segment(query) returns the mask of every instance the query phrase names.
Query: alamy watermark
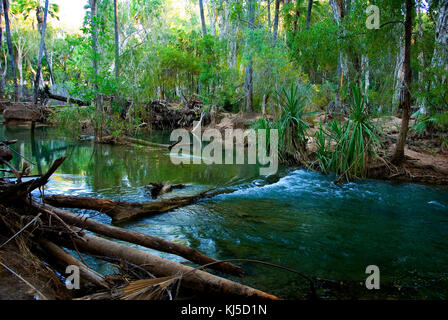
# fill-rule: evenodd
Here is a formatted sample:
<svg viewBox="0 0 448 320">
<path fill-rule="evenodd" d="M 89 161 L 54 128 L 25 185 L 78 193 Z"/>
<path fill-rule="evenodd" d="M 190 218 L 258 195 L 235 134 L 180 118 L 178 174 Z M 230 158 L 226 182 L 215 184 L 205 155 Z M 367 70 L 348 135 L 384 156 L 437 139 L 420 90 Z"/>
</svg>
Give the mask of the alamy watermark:
<svg viewBox="0 0 448 320">
<path fill-rule="evenodd" d="M 180 141 L 171 150 L 170 158 L 172 163 L 176 165 L 187 164 L 227 165 L 236 164 L 246 164 L 246 148 L 247 150 L 247 164 L 260 164 L 260 175 L 269 175 L 276 174 L 278 170 L 278 129 L 269 129 L 269 137 L 267 130 L 263 129 L 256 130 L 252 129 L 243 130 L 239 129 L 226 129 L 224 135 L 217 129 L 207 129 L 203 133 L 200 122 L 194 122 L 192 134 L 186 129 L 177 129 L 172 132 L 170 137 L 171 141 Z M 203 146 L 204 142 L 208 143 Z"/>
<path fill-rule="evenodd" d="M 380 288 L 380 270 L 378 266 L 374 265 L 369 265 L 366 269 L 366 274 L 370 274 L 367 278 L 365 282 L 366 287 L 369 291 L 374 289 L 379 290 Z"/>
<path fill-rule="evenodd" d="M 374 5 L 369 5 L 366 9 L 366 14 L 368 15 L 366 21 L 366 28 L 370 30 L 376 29 L 380 29 L 380 10 L 378 6 Z"/>
<path fill-rule="evenodd" d="M 66 279 L 65 284 L 67 289 L 72 290 L 74 289 L 79 290 L 80 288 L 80 270 L 78 266 L 72 265 L 68 265 L 65 271 L 65 273 L 70 275 L 66 277 Z"/>
</svg>

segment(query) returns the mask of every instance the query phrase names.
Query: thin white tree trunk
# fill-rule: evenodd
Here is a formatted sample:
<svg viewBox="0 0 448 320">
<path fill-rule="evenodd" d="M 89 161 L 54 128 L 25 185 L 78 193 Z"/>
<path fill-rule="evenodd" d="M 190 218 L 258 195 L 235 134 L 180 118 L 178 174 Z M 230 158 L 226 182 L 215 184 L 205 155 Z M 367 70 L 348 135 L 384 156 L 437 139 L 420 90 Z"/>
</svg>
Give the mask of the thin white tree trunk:
<svg viewBox="0 0 448 320">
<path fill-rule="evenodd" d="M 439 17 L 436 26 L 435 48 L 431 66 L 433 68 L 443 68 L 448 72 L 448 1 L 445 0 L 441 5 L 439 12 Z M 446 83 L 446 77 L 441 77 L 443 78 L 439 79 L 442 83 Z"/>
<path fill-rule="evenodd" d="M 404 97 L 405 79 L 404 65 L 405 49 L 404 45 L 403 44 L 400 46 L 400 50 L 397 56 L 396 62 L 396 66 L 394 76 L 395 82 L 394 93 L 392 102 L 394 106 L 398 105 L 402 102 Z M 400 38 L 400 42 L 403 42 L 403 38 Z"/>
</svg>

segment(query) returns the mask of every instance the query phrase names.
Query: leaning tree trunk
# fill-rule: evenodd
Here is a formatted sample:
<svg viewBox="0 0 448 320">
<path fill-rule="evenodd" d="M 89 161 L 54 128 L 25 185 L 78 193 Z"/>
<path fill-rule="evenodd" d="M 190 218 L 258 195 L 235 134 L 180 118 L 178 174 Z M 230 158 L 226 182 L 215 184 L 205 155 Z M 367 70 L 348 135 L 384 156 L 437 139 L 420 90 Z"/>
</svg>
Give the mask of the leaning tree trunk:
<svg viewBox="0 0 448 320">
<path fill-rule="evenodd" d="M 199 0 L 199 7 L 200 11 L 201 23 L 203 35 L 205 37 L 207 34 L 207 30 L 205 20 L 203 5 L 203 0 Z"/>
<path fill-rule="evenodd" d="M 414 0 L 406 0 L 406 6 L 405 35 L 405 45 L 404 68 L 405 86 L 404 95 L 404 99 L 402 105 L 402 122 L 400 135 L 396 147 L 392 160 L 393 163 L 398 164 L 402 163 L 404 160 L 404 150 L 406 142 L 407 135 L 409 128 L 409 124 L 411 104 L 411 91 L 410 93 L 411 85 L 411 53 L 412 31 L 412 13 L 414 5 Z"/>
<path fill-rule="evenodd" d="M 38 92 L 42 67 L 42 59 L 44 51 L 45 39 L 45 32 L 46 28 L 48 11 L 49 5 L 49 0 L 46 0 L 45 3 L 44 15 L 41 33 L 41 39 L 38 58 L 38 63 L 36 77 L 35 81 L 34 86 L 33 100 L 36 105 L 38 101 Z"/>
<path fill-rule="evenodd" d="M 118 0 L 114 0 L 114 11 L 115 31 L 115 75 L 117 81 L 119 77 L 119 35 L 118 16 Z"/>
<path fill-rule="evenodd" d="M 12 44 L 10 27 L 9 14 L 9 1 L 7 0 L 2 0 L 4 11 L 5 23 L 7 39 L 8 52 L 9 52 L 11 66 L 11 70 L 13 79 L 14 87 L 14 100 L 17 102 L 19 98 L 19 93 L 17 79 L 15 64 L 13 52 L 13 48 Z"/>
</svg>

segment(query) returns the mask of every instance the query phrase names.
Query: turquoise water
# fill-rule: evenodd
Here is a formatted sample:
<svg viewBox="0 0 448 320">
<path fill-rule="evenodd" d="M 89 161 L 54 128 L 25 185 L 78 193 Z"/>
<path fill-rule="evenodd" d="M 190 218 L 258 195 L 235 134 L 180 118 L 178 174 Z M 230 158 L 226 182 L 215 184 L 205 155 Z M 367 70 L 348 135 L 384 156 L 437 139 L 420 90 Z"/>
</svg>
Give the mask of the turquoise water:
<svg viewBox="0 0 448 320">
<path fill-rule="evenodd" d="M 47 186 L 46 194 L 65 194 L 96 197 L 139 202 L 152 201 L 143 187 L 153 181 L 168 181 L 187 184 L 187 188 L 168 195 L 192 194 L 217 186 L 231 187 L 236 191 L 155 217 L 145 218 L 123 226 L 127 228 L 191 246 L 217 259 L 240 258 L 257 259 L 295 269 L 310 276 L 352 283 L 363 283 L 367 276 L 364 271 L 369 264 L 380 267 L 382 288 L 395 288 L 399 286 L 418 288 L 415 292 L 404 294 L 403 298 L 448 299 L 448 188 L 411 184 L 398 184 L 371 180 L 338 186 L 332 183 L 334 178 L 303 170 L 282 168 L 276 177 L 260 177 L 256 165 L 212 166 L 193 165 L 173 166 L 166 151 L 158 149 L 97 145 L 87 142 L 79 143 L 57 135 L 54 130 L 38 128 L 33 141 L 27 129 L 0 127 L 1 137 L 20 139 L 15 149 L 34 162 L 33 174 L 46 169 L 58 156 L 67 155 L 67 159 Z M 264 266 L 244 263 L 247 277 L 237 280 L 254 287 L 271 292 L 285 298 L 305 298 L 308 285 L 297 275 Z M 91 215 L 101 222 L 110 223 L 109 217 L 80 209 L 83 214 Z M 95 261 L 95 267 L 103 273 L 111 270 L 107 264 Z M 182 258 L 147 250 L 160 255 L 181 262 Z M 157 140 L 166 142 L 166 136 L 160 135 Z"/>
</svg>

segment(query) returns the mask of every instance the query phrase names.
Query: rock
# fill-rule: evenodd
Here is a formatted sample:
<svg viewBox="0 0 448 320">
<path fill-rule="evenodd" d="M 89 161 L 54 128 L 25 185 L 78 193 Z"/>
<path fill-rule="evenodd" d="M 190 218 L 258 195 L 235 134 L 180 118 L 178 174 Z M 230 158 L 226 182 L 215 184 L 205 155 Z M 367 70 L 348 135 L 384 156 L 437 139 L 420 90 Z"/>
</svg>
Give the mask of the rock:
<svg viewBox="0 0 448 320">
<path fill-rule="evenodd" d="M 31 104 L 19 103 L 13 103 L 12 105 L 6 108 L 3 112 L 3 116 L 6 122 L 13 121 L 37 121 L 41 120 L 42 116 L 41 109 L 35 105 Z"/>
</svg>

